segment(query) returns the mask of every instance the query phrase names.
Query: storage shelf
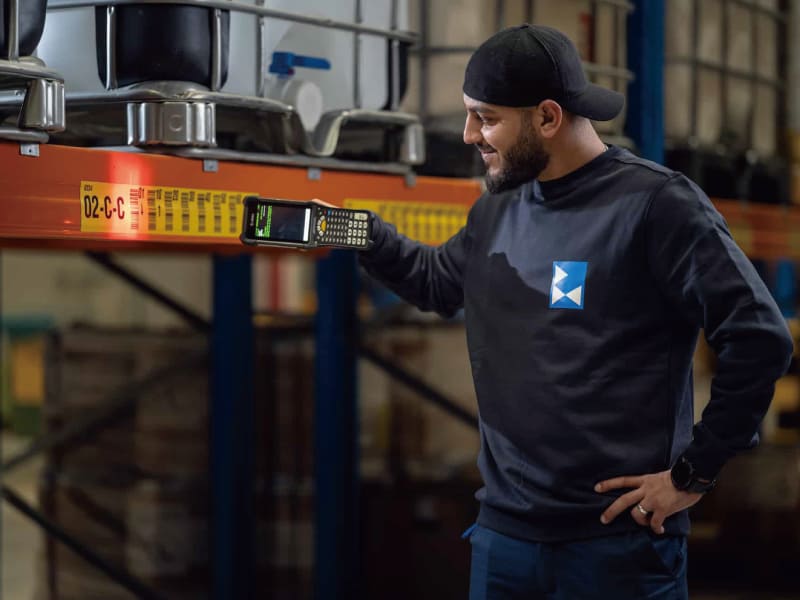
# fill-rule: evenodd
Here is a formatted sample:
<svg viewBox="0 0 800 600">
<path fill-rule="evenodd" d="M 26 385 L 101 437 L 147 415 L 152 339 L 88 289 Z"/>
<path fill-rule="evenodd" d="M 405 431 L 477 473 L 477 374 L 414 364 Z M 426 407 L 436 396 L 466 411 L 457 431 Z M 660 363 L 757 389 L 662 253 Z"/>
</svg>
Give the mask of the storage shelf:
<svg viewBox="0 0 800 600">
<path fill-rule="evenodd" d="M 418 214 L 420 202 L 430 208 L 431 218 L 448 206 L 461 215 L 481 194 L 478 181 L 420 177 L 409 187 L 405 176 L 219 161 L 217 172 L 205 172 L 203 160 L 119 150 L 102 150 L 52 145 L 39 145 L 39 156 L 22 155 L 20 143 L 0 141 L 0 246 L 7 247 L 89 250 L 236 252 L 253 250 L 240 243 L 241 199 L 246 193 L 297 200 L 320 198 L 336 206 L 389 204 L 396 207 L 408 202 Z"/>
</svg>

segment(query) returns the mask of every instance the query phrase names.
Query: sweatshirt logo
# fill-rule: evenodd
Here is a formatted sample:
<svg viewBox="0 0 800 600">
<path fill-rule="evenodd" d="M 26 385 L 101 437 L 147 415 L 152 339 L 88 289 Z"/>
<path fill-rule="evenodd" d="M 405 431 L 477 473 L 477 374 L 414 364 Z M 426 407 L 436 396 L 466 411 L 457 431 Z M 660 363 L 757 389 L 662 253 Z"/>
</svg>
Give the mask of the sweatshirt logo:
<svg viewBox="0 0 800 600">
<path fill-rule="evenodd" d="M 575 309 L 582 310 L 584 306 L 584 291 L 588 262 L 562 261 L 553 261 L 553 275 L 550 298 L 550 308 L 557 309 Z"/>
</svg>

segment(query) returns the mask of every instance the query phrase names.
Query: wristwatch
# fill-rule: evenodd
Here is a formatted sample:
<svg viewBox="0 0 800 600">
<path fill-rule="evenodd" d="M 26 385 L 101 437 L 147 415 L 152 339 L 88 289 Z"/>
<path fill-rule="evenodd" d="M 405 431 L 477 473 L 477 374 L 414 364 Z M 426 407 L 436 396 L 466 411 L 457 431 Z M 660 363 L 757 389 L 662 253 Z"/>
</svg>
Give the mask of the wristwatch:
<svg viewBox="0 0 800 600">
<path fill-rule="evenodd" d="M 700 478 L 696 472 L 693 464 L 686 458 L 681 456 L 671 470 L 671 480 L 676 489 L 683 491 L 698 493 L 705 493 L 711 491 L 716 484 L 716 479 L 711 480 Z"/>
</svg>

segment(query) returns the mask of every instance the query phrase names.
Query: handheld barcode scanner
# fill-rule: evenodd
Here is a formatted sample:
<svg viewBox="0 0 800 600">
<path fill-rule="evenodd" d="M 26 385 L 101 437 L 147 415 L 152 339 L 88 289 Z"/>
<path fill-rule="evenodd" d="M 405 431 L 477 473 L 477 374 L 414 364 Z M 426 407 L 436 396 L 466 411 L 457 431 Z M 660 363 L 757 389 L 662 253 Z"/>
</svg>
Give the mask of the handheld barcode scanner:
<svg viewBox="0 0 800 600">
<path fill-rule="evenodd" d="M 370 221 L 368 211 L 327 207 L 311 202 L 299 202 L 251 196 L 244 198 L 244 208 L 243 229 L 240 238 L 243 243 L 251 245 L 303 248 L 332 247 L 356 249 L 367 249 L 370 245 Z"/>
</svg>

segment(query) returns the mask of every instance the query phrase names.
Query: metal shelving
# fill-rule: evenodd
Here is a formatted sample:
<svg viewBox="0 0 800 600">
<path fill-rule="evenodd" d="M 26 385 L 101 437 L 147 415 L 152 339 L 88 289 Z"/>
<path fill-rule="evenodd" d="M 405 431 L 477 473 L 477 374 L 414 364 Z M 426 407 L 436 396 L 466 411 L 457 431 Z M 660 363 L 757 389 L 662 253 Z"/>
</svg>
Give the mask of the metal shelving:
<svg viewBox="0 0 800 600">
<path fill-rule="evenodd" d="M 253 336 L 251 254 L 254 250 L 239 243 L 241 197 L 249 193 L 293 199 L 322 198 L 336 205 L 359 205 L 385 211 L 434 242 L 448 236 L 480 193 L 478 181 L 416 177 L 409 173 L 369 173 L 313 166 L 293 166 L 212 161 L 128 151 L 0 142 L 0 247 L 88 251 L 93 260 L 184 317 L 191 326 L 210 335 L 211 347 L 211 460 L 213 598 L 252 598 L 253 547 L 252 492 L 252 410 Z M 316 582 L 319 590 L 340 590 L 335 597 L 347 597 L 357 565 L 357 554 L 342 549 L 355 547 L 354 483 L 357 477 L 353 453 L 356 397 L 355 376 L 354 326 L 354 304 L 354 289 L 343 290 L 342 277 L 352 282 L 356 271 L 352 253 L 335 252 L 319 263 L 318 292 L 322 308 L 316 326 L 318 357 L 316 369 L 318 415 L 331 415 L 317 420 L 317 550 L 321 566 L 332 554 L 341 557 L 338 569 L 321 569 Z M 119 251 L 178 251 L 214 254 L 213 321 L 207 323 L 143 280 L 122 269 L 107 253 Z M 130 590 L 137 589 L 137 582 L 103 564 L 102 557 L 81 553 Z M 56 535 L 61 535 L 33 507 L 22 512 Z M 57 538 L 81 552 L 83 546 L 66 535 Z M 26 454 L 47 446 L 48 439 L 38 440 Z M 3 491 L 13 506 L 13 490 Z"/>
</svg>

